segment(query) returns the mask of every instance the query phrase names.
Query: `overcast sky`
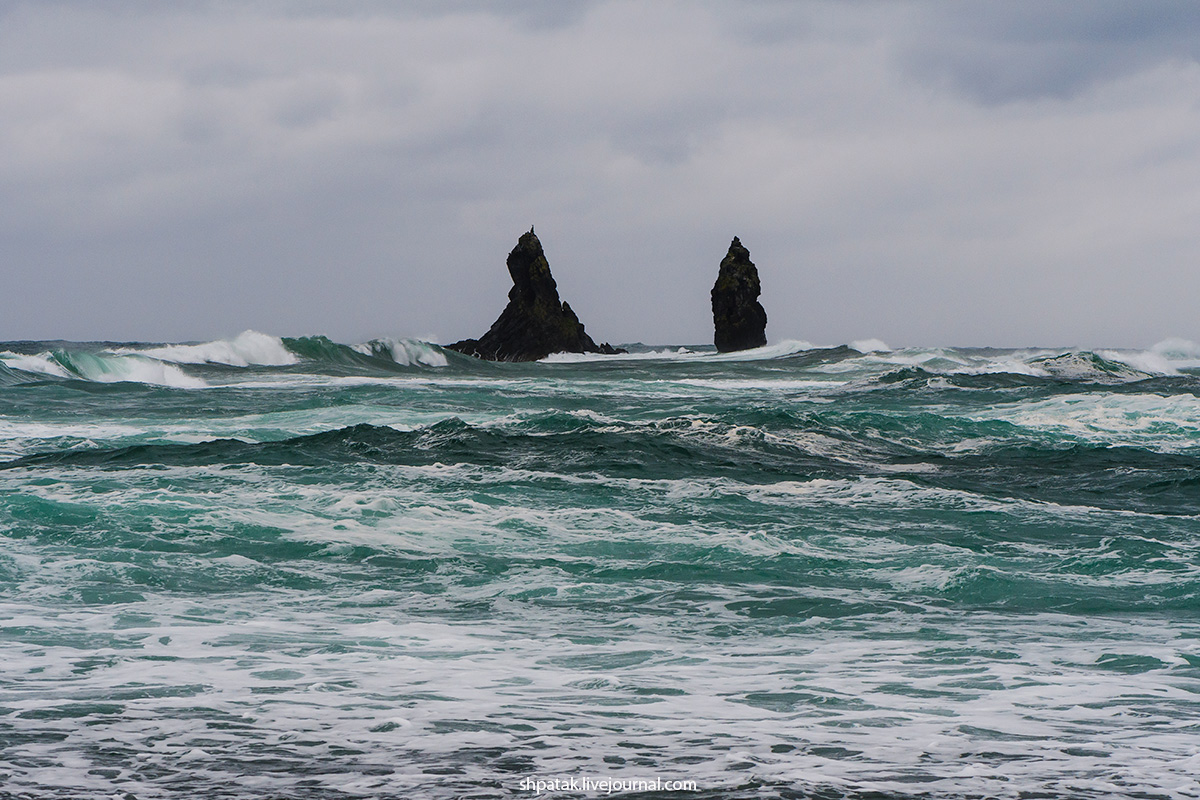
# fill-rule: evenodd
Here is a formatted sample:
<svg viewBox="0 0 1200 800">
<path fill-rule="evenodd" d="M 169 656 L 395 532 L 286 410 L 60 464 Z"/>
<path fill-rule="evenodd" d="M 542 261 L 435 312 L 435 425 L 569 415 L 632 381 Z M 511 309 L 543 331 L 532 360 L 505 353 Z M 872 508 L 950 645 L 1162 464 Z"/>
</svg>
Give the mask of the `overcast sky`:
<svg viewBox="0 0 1200 800">
<path fill-rule="evenodd" d="M 561 292 L 599 342 L 711 343 L 710 289 L 731 238 L 739 235 L 760 270 L 770 340 L 802 339 L 827 345 L 875 336 L 892 345 L 1147 346 L 1171 336 L 1200 341 L 1200 4 L 1191 2 L 574 2 L 37 2 L 0 2 L 0 339 L 208 340 L 251 328 L 279 335 L 326 334 L 345 343 L 382 335 L 431 337 L 444 342 L 482 334 L 503 308 L 510 283 L 503 261 L 521 233 L 535 222 Z"/>
</svg>

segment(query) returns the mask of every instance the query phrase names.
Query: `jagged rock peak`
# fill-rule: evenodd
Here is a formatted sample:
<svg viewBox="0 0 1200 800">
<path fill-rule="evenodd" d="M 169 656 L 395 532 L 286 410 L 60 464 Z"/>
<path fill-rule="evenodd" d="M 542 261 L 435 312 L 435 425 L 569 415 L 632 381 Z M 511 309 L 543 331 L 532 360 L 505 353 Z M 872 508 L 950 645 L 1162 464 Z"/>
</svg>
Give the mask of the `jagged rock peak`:
<svg viewBox="0 0 1200 800">
<path fill-rule="evenodd" d="M 478 339 L 469 339 L 447 345 L 451 349 L 488 360 L 505 361 L 533 361 L 556 352 L 588 352 L 612 354 L 619 351 L 607 344 L 597 345 L 585 331 L 584 326 L 567 303 L 561 301 L 541 243 L 531 226 L 531 230 L 521 236 L 515 248 L 509 253 L 506 264 L 514 285 L 508 294 L 509 303 L 487 333 Z"/>
<path fill-rule="evenodd" d="M 718 277 L 711 292 L 714 326 L 714 342 L 719 352 L 728 352 L 760 347 L 766 344 L 765 329 L 767 321 L 766 312 L 757 299 L 762 291 L 756 267 L 750 259 L 750 253 L 735 235 L 725 257 L 721 262 Z"/>
<path fill-rule="evenodd" d="M 553 278 L 541 243 L 532 228 L 520 237 L 517 246 L 508 254 L 507 267 L 514 284 L 509 294 L 510 300 L 522 299 L 527 302 L 544 302 L 558 305 L 559 299 L 556 283 Z"/>
</svg>

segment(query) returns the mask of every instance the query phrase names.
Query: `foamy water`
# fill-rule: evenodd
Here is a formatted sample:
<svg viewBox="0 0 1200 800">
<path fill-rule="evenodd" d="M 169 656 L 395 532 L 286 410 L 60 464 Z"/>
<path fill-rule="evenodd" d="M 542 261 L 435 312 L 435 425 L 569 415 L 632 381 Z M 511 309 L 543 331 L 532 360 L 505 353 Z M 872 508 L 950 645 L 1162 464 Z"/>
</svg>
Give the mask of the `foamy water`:
<svg viewBox="0 0 1200 800">
<path fill-rule="evenodd" d="M 422 342 L 389 339 L 356 345 L 246 335 L 203 345 L 0 345 L 0 764 L 0 795 L 19 797 L 441 798 L 527 796 L 522 779 L 575 776 L 696 781 L 700 797 L 1200 797 L 1200 622 L 1200 387 L 1186 342 L 1145 351 L 893 349 L 864 339 L 853 348 L 813 348 L 790 342 L 739 357 L 680 347 L 532 364 L 480 364 Z"/>
</svg>

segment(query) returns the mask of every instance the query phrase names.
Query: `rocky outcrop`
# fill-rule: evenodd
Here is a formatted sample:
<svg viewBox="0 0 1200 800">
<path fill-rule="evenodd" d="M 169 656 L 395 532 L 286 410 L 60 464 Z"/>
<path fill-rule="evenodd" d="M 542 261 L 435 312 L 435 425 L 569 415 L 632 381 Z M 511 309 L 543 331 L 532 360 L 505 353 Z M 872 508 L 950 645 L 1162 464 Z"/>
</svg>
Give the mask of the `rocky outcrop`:
<svg viewBox="0 0 1200 800">
<path fill-rule="evenodd" d="M 746 248 L 734 237 L 727 254 L 721 263 L 718 277 L 711 293 L 715 331 L 714 340 L 718 352 L 728 352 L 760 347 L 766 344 L 765 329 L 767 321 L 766 312 L 757 299 L 761 292 L 759 276 Z"/>
<path fill-rule="evenodd" d="M 514 284 L 508 295 L 509 303 L 487 333 L 478 339 L 467 339 L 448 345 L 450 349 L 484 359 L 496 361 L 534 361 L 556 352 L 615 354 L 621 352 L 607 344 L 597 345 L 585 331 L 584 326 L 567 303 L 561 301 L 540 241 L 532 229 L 521 236 L 517 245 L 508 255 L 507 266 Z"/>
</svg>

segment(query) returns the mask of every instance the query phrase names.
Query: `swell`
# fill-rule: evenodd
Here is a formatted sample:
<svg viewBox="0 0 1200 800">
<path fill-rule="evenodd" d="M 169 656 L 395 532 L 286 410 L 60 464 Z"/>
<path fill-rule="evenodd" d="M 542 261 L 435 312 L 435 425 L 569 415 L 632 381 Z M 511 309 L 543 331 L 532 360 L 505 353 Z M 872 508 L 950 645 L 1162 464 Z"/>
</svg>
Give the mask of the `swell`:
<svg viewBox="0 0 1200 800">
<path fill-rule="evenodd" d="M 851 473 L 830 460 L 786 445 L 759 445 L 749 457 L 737 443 L 723 444 L 686 439 L 667 429 L 618 431 L 581 430 L 537 434 L 471 426 L 454 417 L 434 425 L 409 432 L 366 424 L 274 442 L 247 442 L 225 439 L 196 444 L 164 444 L 33 454 L 0 465 L 0 469 L 62 465 L 109 468 L 253 464 L 268 466 L 318 466 L 365 463 L 410 466 L 426 466 L 439 463 L 527 469 L 571 475 L 597 473 L 616 477 L 658 479 L 685 477 L 760 474 L 776 477 L 840 477 Z"/>
<path fill-rule="evenodd" d="M 902 477 L 919 486 L 967 492 L 976 495 L 1054 504 L 1167 515 L 1200 515 L 1200 454 L 1155 451 L 1137 447 L 1068 443 L 1052 438 L 994 440 L 978 451 L 949 454 L 944 446 L 913 437 L 914 427 L 945 422 L 932 414 L 901 420 L 878 414 L 833 418 L 814 431 L 820 417 L 810 416 L 808 429 L 789 437 L 745 425 L 697 425 L 697 420 L 677 420 L 645 425 L 582 425 L 576 418 L 573 428 L 555 430 L 557 423 L 532 429 L 472 426 L 454 418 L 408 432 L 367 423 L 281 441 L 257 442 L 223 439 L 194 444 L 153 444 L 32 454 L 1 464 L 0 469 L 35 469 L 51 466 L 115 469 L 155 466 L 216 466 L 243 465 L 317 467 L 357 464 L 416 466 L 451 464 L 518 468 L 565 475 L 599 474 L 610 477 L 661 480 L 728 478 L 747 484 L 866 477 Z M 974 431 L 1004 429 L 1004 423 L 987 423 Z"/>
</svg>

